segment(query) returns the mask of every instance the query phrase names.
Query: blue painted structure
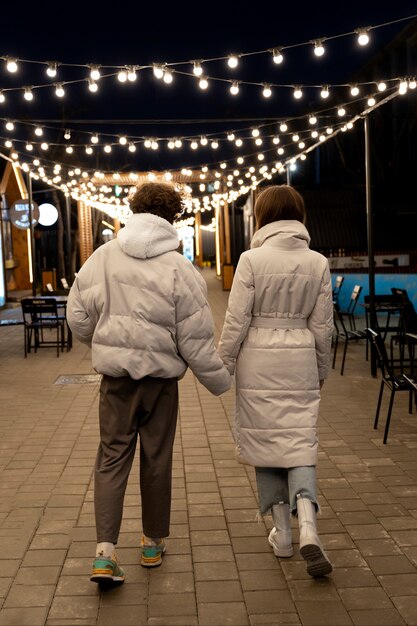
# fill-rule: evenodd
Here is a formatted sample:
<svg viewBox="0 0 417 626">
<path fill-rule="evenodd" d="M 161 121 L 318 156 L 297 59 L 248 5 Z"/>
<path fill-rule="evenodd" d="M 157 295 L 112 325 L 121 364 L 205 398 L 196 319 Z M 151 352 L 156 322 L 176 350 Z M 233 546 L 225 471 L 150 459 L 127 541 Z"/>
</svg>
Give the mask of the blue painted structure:
<svg viewBox="0 0 417 626">
<path fill-rule="evenodd" d="M 394 287 L 406 289 L 410 299 L 413 303 L 415 309 L 417 310 L 417 274 L 388 274 L 375 274 L 375 294 L 391 294 L 391 287 Z M 342 271 L 338 273 L 332 273 L 332 284 L 334 287 L 334 282 L 337 275 L 344 275 L 344 281 L 339 296 L 339 303 L 342 310 L 346 310 L 354 286 L 358 284 L 363 288 L 359 298 L 358 304 L 364 303 L 364 296 L 369 294 L 369 279 L 368 274 L 362 273 L 343 274 Z M 364 311 L 359 305 L 355 312 L 359 315 Z"/>
</svg>

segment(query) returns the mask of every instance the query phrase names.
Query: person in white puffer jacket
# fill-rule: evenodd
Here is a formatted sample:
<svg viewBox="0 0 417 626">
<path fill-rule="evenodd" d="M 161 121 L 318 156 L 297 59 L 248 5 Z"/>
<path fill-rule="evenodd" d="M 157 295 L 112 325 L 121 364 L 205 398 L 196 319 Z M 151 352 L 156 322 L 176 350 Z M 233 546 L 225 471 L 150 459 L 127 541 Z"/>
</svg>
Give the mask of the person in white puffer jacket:
<svg viewBox="0 0 417 626">
<path fill-rule="evenodd" d="M 230 388 L 230 375 L 217 354 L 214 343 L 214 325 L 207 299 L 206 282 L 190 262 L 177 252 L 179 241 L 173 222 L 183 212 L 182 194 L 168 183 L 147 183 L 138 187 L 130 202 L 133 213 L 115 239 L 99 247 L 81 268 L 70 291 L 67 308 L 67 322 L 76 338 L 92 347 L 92 366 L 102 377 L 99 409 L 100 441 L 95 468 L 95 509 L 97 536 L 97 548 L 91 580 L 100 584 L 108 582 L 123 582 L 124 574 L 115 552 L 122 517 L 124 494 L 139 435 L 140 445 L 140 479 L 143 527 L 141 565 L 148 567 L 160 565 L 165 547 L 163 539 L 169 535 L 171 495 L 172 454 L 178 407 L 178 381 L 189 367 L 204 386 L 217 396 Z"/>
<path fill-rule="evenodd" d="M 272 513 L 274 527 L 269 536 L 269 542 L 278 557 L 290 557 L 293 553 L 291 536 L 290 513 L 298 517 L 300 532 L 300 552 L 307 562 L 307 572 L 314 577 L 329 574 L 333 569 L 321 545 L 316 529 L 316 512 L 318 508 L 316 488 L 317 440 L 317 421 L 321 387 L 328 375 L 333 324 L 333 311 L 330 273 L 327 258 L 309 248 L 310 236 L 304 225 L 306 215 L 303 198 L 293 187 L 283 185 L 268 187 L 258 196 L 255 207 L 257 230 L 251 242 L 251 249 L 241 255 L 234 278 L 218 352 L 231 373 L 236 373 L 235 439 L 238 459 L 255 467 L 258 490 L 260 514 Z"/>
</svg>

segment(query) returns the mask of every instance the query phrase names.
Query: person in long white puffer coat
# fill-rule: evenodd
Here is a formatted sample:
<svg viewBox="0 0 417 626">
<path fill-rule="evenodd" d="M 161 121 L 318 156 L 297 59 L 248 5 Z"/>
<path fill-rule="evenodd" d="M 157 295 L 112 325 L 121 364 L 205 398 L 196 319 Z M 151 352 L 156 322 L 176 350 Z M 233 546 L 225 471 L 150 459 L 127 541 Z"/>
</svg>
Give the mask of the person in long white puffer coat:
<svg viewBox="0 0 417 626">
<path fill-rule="evenodd" d="M 97 548 L 91 579 L 95 583 L 123 582 L 124 573 L 118 562 L 115 551 L 121 523 L 125 490 L 135 452 L 138 435 L 140 443 L 140 479 L 143 529 L 141 563 L 144 567 L 154 567 L 161 564 L 165 545 L 163 538 L 169 535 L 171 499 L 172 456 L 178 409 L 178 382 L 189 366 L 200 382 L 216 396 L 230 388 L 230 375 L 215 350 L 213 318 L 206 298 L 207 290 L 205 281 L 189 261 L 177 252 L 179 241 L 173 222 L 182 213 L 183 203 L 181 194 L 173 186 L 163 183 L 146 183 L 138 188 L 129 203 L 133 213 L 115 239 L 99 247 L 80 269 L 69 295 L 67 309 L 68 323 L 76 338 L 92 347 L 92 363 L 95 370 L 102 374 L 99 409 L 100 441 L 96 462 L 94 492 L 97 539 Z"/>
<path fill-rule="evenodd" d="M 316 512 L 318 508 L 316 492 L 317 422 L 321 387 L 328 374 L 333 326 L 333 313 L 331 279 L 327 258 L 309 248 L 310 237 L 304 224 L 306 215 L 303 198 L 293 187 L 284 185 L 267 187 L 258 197 L 255 207 L 257 230 L 251 242 L 251 249 L 241 255 L 234 278 L 218 351 L 229 370 L 236 378 L 235 434 L 237 456 L 240 461 L 255 466 L 259 499 L 259 513 L 272 513 L 274 526 L 268 538 L 276 556 L 287 557 L 293 554 L 290 520 L 290 512 L 298 517 L 300 528 L 300 550 L 307 563 L 307 571 L 312 577 L 331 573 L 332 567 L 321 545 L 316 530 Z"/>
</svg>

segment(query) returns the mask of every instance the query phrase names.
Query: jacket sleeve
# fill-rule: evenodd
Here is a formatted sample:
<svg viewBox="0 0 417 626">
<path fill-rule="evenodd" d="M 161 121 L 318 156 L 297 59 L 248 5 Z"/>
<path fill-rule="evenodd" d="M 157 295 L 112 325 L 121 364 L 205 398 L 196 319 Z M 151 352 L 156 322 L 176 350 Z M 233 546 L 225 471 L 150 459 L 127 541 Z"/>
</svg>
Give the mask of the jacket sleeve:
<svg viewBox="0 0 417 626">
<path fill-rule="evenodd" d="M 189 271 L 177 281 L 175 298 L 176 302 L 176 334 L 178 350 L 181 356 L 191 369 L 200 382 L 214 395 L 220 395 L 229 389 L 231 384 L 230 376 L 216 350 L 214 342 L 214 326 L 212 314 L 206 298 L 207 288 L 204 280 L 196 269 L 191 266 Z"/>
<path fill-rule="evenodd" d="M 237 266 L 229 298 L 227 310 L 223 329 L 219 345 L 219 354 L 231 374 L 233 374 L 235 369 L 236 359 L 239 353 L 241 345 L 246 336 L 252 317 L 252 311 L 254 299 L 254 284 L 253 273 L 249 258 L 247 254 L 243 253 Z"/>
<path fill-rule="evenodd" d="M 309 330 L 313 333 L 315 340 L 319 380 L 327 379 L 330 362 L 331 350 L 331 343 L 333 332 L 333 306 L 331 280 L 330 272 L 327 260 L 323 274 L 319 294 L 314 307 L 309 317 L 307 322 Z"/>
<path fill-rule="evenodd" d="M 95 323 L 89 315 L 83 303 L 80 291 L 78 278 L 76 278 L 72 286 L 68 296 L 67 307 L 67 321 L 70 328 L 75 337 L 80 341 L 91 346 L 92 339 L 95 327 Z"/>
</svg>

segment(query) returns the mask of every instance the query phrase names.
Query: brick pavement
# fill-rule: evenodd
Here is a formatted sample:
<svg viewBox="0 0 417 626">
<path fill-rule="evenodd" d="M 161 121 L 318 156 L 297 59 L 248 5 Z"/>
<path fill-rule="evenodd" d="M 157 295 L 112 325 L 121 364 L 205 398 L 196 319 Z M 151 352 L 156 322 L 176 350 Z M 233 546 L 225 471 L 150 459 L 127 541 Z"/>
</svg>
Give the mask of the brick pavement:
<svg viewBox="0 0 417 626">
<path fill-rule="evenodd" d="M 335 568 L 329 579 L 310 579 L 297 549 L 293 559 L 275 559 L 266 539 L 272 521 L 255 522 L 257 503 L 253 469 L 236 463 L 230 425 L 234 392 L 215 399 L 188 373 L 180 385 L 180 421 L 175 445 L 172 529 L 162 567 L 149 572 L 138 565 L 138 542 L 141 529 L 137 461 L 132 471 L 126 497 L 124 518 L 118 551 L 127 576 L 125 585 L 103 593 L 88 579 L 95 546 L 92 488 L 92 467 L 98 441 L 97 414 L 98 384 L 55 385 L 58 375 L 92 373 L 89 350 L 77 343 L 72 351 L 56 358 L 53 348 L 23 357 L 23 327 L 0 328 L 0 626 L 97 626 L 251 625 L 360 626 L 417 625 L 417 421 L 407 413 L 407 394 L 397 394 L 388 446 L 382 446 L 382 425 L 377 433 L 372 426 L 379 381 L 371 378 L 362 345 L 349 345 L 345 374 L 342 378 L 336 369 L 324 387 L 320 416 L 319 500 L 323 511 L 318 524 L 323 542 Z M 205 270 L 218 336 L 228 296 L 210 270 Z"/>
</svg>

